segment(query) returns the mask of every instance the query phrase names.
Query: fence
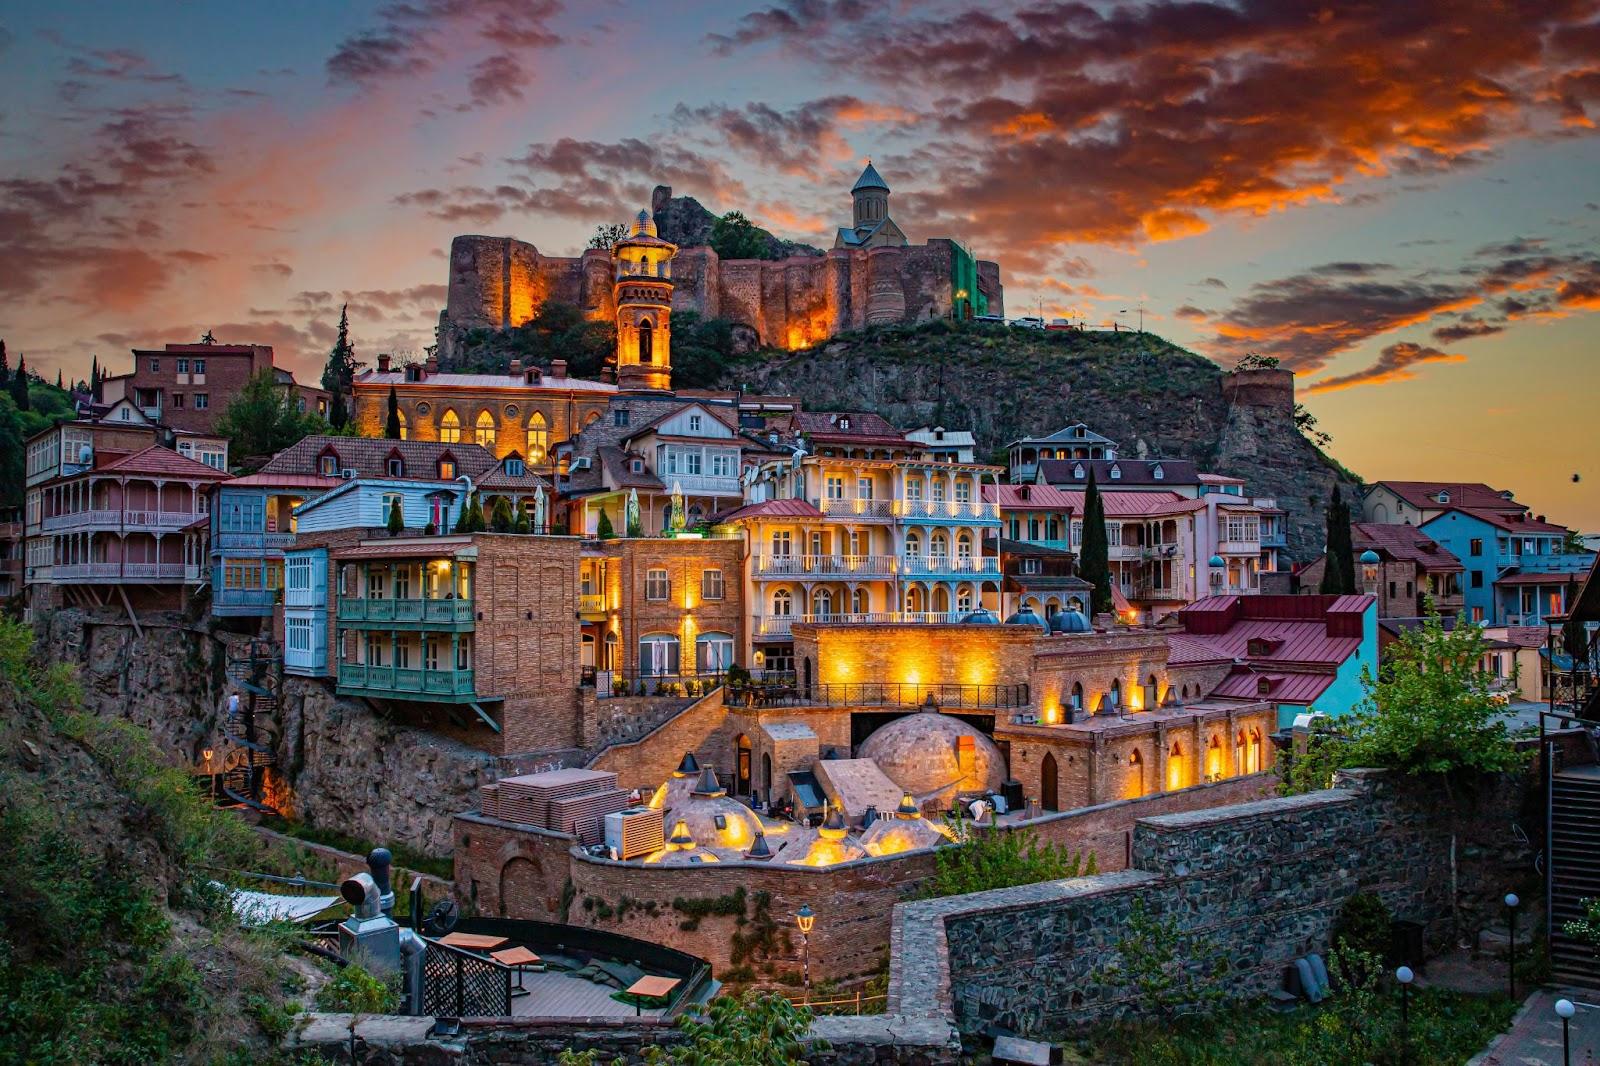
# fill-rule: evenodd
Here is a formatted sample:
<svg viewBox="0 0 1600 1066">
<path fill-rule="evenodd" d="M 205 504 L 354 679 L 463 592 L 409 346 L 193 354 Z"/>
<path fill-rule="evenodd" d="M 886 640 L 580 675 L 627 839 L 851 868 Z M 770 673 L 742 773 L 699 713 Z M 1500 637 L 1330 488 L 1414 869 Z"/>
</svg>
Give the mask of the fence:
<svg viewBox="0 0 1600 1066">
<path fill-rule="evenodd" d="M 812 685 L 795 691 L 771 690 L 757 696 L 757 701 L 766 705 L 860 707 L 874 706 L 997 709 L 1029 707 L 1031 703 L 1028 684 L 1004 685 L 922 684 L 909 683 L 868 682 L 862 683 Z"/>
<path fill-rule="evenodd" d="M 888 998 L 886 993 L 867 994 L 859 990 L 852 994 L 843 994 L 816 996 L 808 992 L 797 993 L 787 992 L 782 994 L 792 1003 L 810 1008 L 814 1014 L 821 1016 L 855 1016 L 881 1014 L 885 1012 Z"/>
<path fill-rule="evenodd" d="M 600 669 L 583 677 L 584 684 L 594 684 L 596 699 L 606 699 L 647 696 L 662 697 L 697 698 L 724 684 L 727 679 L 727 671 L 687 674 L 626 671 L 611 671 Z"/>
<path fill-rule="evenodd" d="M 428 939 L 423 969 L 423 1015 L 458 1017 L 508 1017 L 511 1013 L 512 969 L 493 960 Z"/>
</svg>

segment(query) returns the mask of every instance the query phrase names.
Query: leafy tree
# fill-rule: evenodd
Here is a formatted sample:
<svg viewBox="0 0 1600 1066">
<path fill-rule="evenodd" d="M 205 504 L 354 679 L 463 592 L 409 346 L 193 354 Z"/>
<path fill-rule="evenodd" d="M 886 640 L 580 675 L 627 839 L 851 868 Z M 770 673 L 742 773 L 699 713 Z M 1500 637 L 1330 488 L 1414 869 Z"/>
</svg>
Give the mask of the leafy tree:
<svg viewBox="0 0 1600 1066">
<path fill-rule="evenodd" d="M 15 406 L 6 393 L 0 391 L 0 506 L 18 506 L 24 502 L 25 454 L 23 429 Z"/>
<path fill-rule="evenodd" d="M 1329 504 L 1325 512 L 1327 544 L 1324 569 L 1319 589 L 1321 594 L 1353 594 L 1357 592 L 1355 577 L 1349 506 L 1343 500 L 1337 482 L 1332 489 Z"/>
<path fill-rule="evenodd" d="M 1479 667 L 1487 646 L 1481 626 L 1458 620 L 1454 628 L 1446 631 L 1436 611 L 1389 645 L 1376 676 L 1369 667 L 1362 676 L 1366 697 L 1362 708 L 1339 723 L 1340 732 L 1291 755 L 1280 791 L 1295 793 L 1328 787 L 1335 770 L 1352 767 L 1382 767 L 1409 775 L 1434 775 L 1449 789 L 1451 780 L 1463 775 L 1514 771 L 1527 762 L 1517 751 L 1489 674 Z"/>
<path fill-rule="evenodd" d="M 28 373 L 26 367 L 25 357 L 19 357 L 17 369 L 9 384 L 11 398 L 19 411 L 25 412 L 30 410 L 31 406 L 29 391 Z"/>
<path fill-rule="evenodd" d="M 1293 410 L 1293 421 L 1297 429 L 1319 448 L 1325 450 L 1330 447 L 1333 441 L 1332 435 L 1318 428 L 1318 419 L 1302 404 L 1296 403 Z"/>
<path fill-rule="evenodd" d="M 1226 971 L 1226 961 L 1208 936 L 1184 936 L 1178 917 L 1157 918 L 1147 910 L 1144 900 L 1135 898 L 1126 921 L 1124 934 L 1118 942 L 1120 980 L 1137 987 L 1141 1008 L 1164 1022 L 1171 1022 L 1182 1010 L 1219 1003 L 1225 993 L 1219 979 Z"/>
<path fill-rule="evenodd" d="M 400 496 L 396 496 L 391 502 L 387 519 L 387 532 L 392 536 L 399 535 L 405 528 Z"/>
<path fill-rule="evenodd" d="M 348 419 L 348 411 L 344 397 L 349 393 L 356 372 L 359 367 L 349 335 L 347 304 L 342 306 L 335 344 L 330 351 L 321 380 L 322 387 L 330 393 L 330 422 L 336 430 L 342 428 Z"/>
<path fill-rule="evenodd" d="M 1105 523 L 1104 508 L 1096 482 L 1094 471 L 1091 465 L 1084 495 L 1084 511 L 1079 562 L 1079 575 L 1093 585 L 1091 600 L 1091 614 L 1096 615 L 1111 612 L 1113 608 L 1108 538 Z"/>
<path fill-rule="evenodd" d="M 1246 371 L 1268 369 L 1278 369 L 1281 361 L 1276 357 L 1264 356 L 1258 353 L 1249 353 L 1239 360 L 1233 368 L 1237 371 Z"/>
<path fill-rule="evenodd" d="M 489 528 L 495 533 L 509 533 L 513 531 L 515 520 L 509 500 L 506 496 L 496 496 L 491 506 L 489 522 Z"/>
<path fill-rule="evenodd" d="M 1030 830 L 985 831 L 974 829 L 966 831 L 960 843 L 935 851 L 936 874 L 922 889 L 921 898 L 936 898 L 1094 874 L 1097 870 L 1097 859 L 1093 853 L 1074 852 L 1063 845 L 1041 840 Z"/>
<path fill-rule="evenodd" d="M 4 340 L 0 338 L 0 386 L 4 386 L 9 385 L 10 377 L 9 361 Z"/>
<path fill-rule="evenodd" d="M 402 437 L 397 395 L 396 389 L 392 385 L 388 397 L 388 408 L 385 426 L 385 439 L 398 440 Z"/>
<path fill-rule="evenodd" d="M 726 319 L 704 319 L 696 311 L 675 312 L 671 318 L 673 378 L 675 385 L 682 388 L 710 387 L 720 381 L 730 365 L 737 358 L 733 322 Z"/>
<path fill-rule="evenodd" d="M 616 535 L 611 521 L 608 514 L 604 511 L 601 511 L 597 526 L 597 534 L 598 539 L 605 540 L 614 539 Z"/>
<path fill-rule="evenodd" d="M 622 222 L 597 226 L 595 232 L 589 239 L 588 244 L 589 248 L 610 250 L 616 243 L 630 234 L 630 227 Z"/>
<path fill-rule="evenodd" d="M 228 437 L 232 443 L 232 454 L 238 458 L 274 455 L 310 434 L 327 431 L 326 423 L 316 414 L 300 412 L 295 394 L 278 386 L 272 369 L 267 368 L 253 375 L 229 404 L 216 424 L 218 432 Z"/>
<path fill-rule="evenodd" d="M 710 245 L 721 259 L 756 259 L 765 257 L 768 247 L 768 235 L 740 212 L 734 211 L 718 218 L 713 225 L 710 237 Z"/>
<path fill-rule="evenodd" d="M 451 364 L 462 371 L 484 373 L 506 373 L 512 358 L 517 358 L 526 366 L 548 366 L 555 357 L 567 360 L 569 374 L 579 377 L 595 377 L 615 352 L 615 322 L 591 320 L 575 305 L 555 300 L 546 300 L 531 320 L 506 330 L 478 329 L 467 331 L 461 339 L 460 353 Z"/>
</svg>

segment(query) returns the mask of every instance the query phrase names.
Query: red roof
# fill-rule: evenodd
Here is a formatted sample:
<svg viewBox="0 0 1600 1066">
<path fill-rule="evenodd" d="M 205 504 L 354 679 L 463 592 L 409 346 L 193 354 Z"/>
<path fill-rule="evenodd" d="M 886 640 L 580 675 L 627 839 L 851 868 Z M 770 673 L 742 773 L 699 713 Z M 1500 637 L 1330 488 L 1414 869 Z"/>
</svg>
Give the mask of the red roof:
<svg viewBox="0 0 1600 1066">
<path fill-rule="evenodd" d="M 1509 643 L 1519 647 L 1528 648 L 1540 648 L 1545 647 L 1549 636 L 1547 628 L 1538 626 L 1506 626 L 1505 631 L 1505 640 Z"/>
<path fill-rule="evenodd" d="M 1414 507 L 1429 510 L 1440 507 L 1468 507 L 1508 511 L 1525 511 L 1526 507 L 1510 499 L 1501 491 L 1482 483 L 1464 483 L 1421 481 L 1385 481 L 1377 482 L 1376 487 L 1384 487 Z M 1436 498 L 1442 493 L 1448 493 L 1449 503 L 1443 503 Z"/>
<path fill-rule="evenodd" d="M 1051 485 L 1039 484 L 1020 485 L 1014 484 L 1002 484 L 996 485 L 984 484 L 981 489 L 985 502 L 993 502 L 998 499 L 1001 510 L 1052 510 L 1073 511 L 1072 497 L 1066 492 Z M 1027 494 L 1026 500 L 1022 495 L 1025 490 Z"/>
<path fill-rule="evenodd" d="M 1227 676 L 1209 695 L 1213 697 L 1255 700 L 1265 699 L 1280 703 L 1310 704 L 1331 686 L 1335 679 L 1332 673 L 1303 673 L 1285 672 L 1266 674 L 1247 668 L 1241 668 Z M 1264 676 L 1271 681 L 1271 689 L 1266 693 L 1260 692 L 1260 681 Z"/>
<path fill-rule="evenodd" d="M 343 483 L 343 479 L 312 474 L 286 473 L 257 473 L 233 479 L 229 482 L 229 486 L 257 487 L 306 488 L 329 489 L 336 487 Z"/>
<path fill-rule="evenodd" d="M 180 455 L 176 452 L 158 445 L 152 446 L 97 469 L 96 474 L 114 473 L 166 477 L 175 479 L 228 480 L 231 475 L 207 465 Z"/>
<path fill-rule="evenodd" d="M 1526 517 L 1523 511 L 1508 513 L 1476 508 L 1450 506 L 1446 508 L 1484 521 L 1501 529 L 1514 533 L 1535 533 L 1564 535 L 1568 531 L 1566 527 L 1533 518 Z"/>
<path fill-rule="evenodd" d="M 1459 558 L 1414 525 L 1396 523 L 1353 523 L 1352 528 L 1352 546 L 1358 552 L 1373 549 L 1396 560 L 1413 562 L 1427 571 L 1456 571 L 1464 569 Z"/>
<path fill-rule="evenodd" d="M 1184 497 L 1172 491 L 1137 491 L 1131 492 L 1101 491 L 1101 501 L 1107 518 L 1142 517 L 1155 517 L 1188 513 L 1205 510 L 1205 501 Z M 1084 508 L 1084 491 L 1061 491 L 1075 513 L 1081 513 Z"/>
<path fill-rule="evenodd" d="M 816 507 L 805 500 L 797 498 L 786 498 L 777 500 L 765 501 L 744 506 L 715 517 L 713 521 L 717 523 L 725 523 L 760 518 L 795 518 L 816 519 L 822 517 L 822 512 Z"/>
<path fill-rule="evenodd" d="M 1542 586 L 1577 585 L 1583 582 L 1585 574 L 1581 572 L 1525 572 L 1509 575 L 1495 580 L 1494 585 L 1521 586 Z"/>
</svg>

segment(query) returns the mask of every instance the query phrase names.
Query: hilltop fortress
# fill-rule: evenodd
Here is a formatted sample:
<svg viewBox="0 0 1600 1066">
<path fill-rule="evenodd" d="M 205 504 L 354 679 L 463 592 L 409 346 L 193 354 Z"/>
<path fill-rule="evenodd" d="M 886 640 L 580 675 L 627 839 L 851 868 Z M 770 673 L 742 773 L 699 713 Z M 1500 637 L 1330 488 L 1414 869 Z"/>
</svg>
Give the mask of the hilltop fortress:
<svg viewBox="0 0 1600 1066">
<path fill-rule="evenodd" d="M 763 345 L 798 349 L 867 325 L 1004 314 L 999 264 L 978 260 L 954 239 L 936 238 L 913 245 L 888 213 L 889 189 L 870 162 L 852 189 L 853 225 L 839 228 L 833 248 L 824 254 L 802 253 L 779 259 L 722 260 L 705 242 L 706 226 L 696 233 L 678 232 L 667 223 L 705 210 L 686 198 L 673 199 L 670 186 L 655 187 L 650 213 L 663 221 L 663 237 L 682 246 L 673 263 L 673 309 L 734 321 L 753 330 Z M 610 321 L 614 316 L 611 256 L 605 249 L 588 249 L 579 257 L 545 256 L 529 243 L 508 237 L 462 235 L 452 241 L 447 299 L 438 327 L 438 355 L 446 366 L 459 353 L 461 339 L 469 329 L 506 329 L 528 322 L 547 299 L 571 303 L 595 320 Z"/>
</svg>

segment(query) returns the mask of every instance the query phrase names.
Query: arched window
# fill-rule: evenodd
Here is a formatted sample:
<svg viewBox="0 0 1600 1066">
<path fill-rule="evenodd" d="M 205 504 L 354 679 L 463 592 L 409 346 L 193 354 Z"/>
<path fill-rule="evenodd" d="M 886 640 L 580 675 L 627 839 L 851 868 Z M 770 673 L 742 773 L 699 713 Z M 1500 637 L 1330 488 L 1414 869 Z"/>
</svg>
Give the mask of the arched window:
<svg viewBox="0 0 1600 1066">
<path fill-rule="evenodd" d="M 950 610 L 950 597 L 948 588 L 942 585 L 937 585 L 933 592 L 931 609 L 936 614 L 948 614 Z"/>
<path fill-rule="evenodd" d="M 1208 781 L 1217 781 L 1226 776 L 1222 746 L 1217 735 L 1213 733 L 1208 746 L 1206 761 L 1206 776 Z"/>
<path fill-rule="evenodd" d="M 944 532 L 934 532 L 930 538 L 929 557 L 934 560 L 945 560 L 948 556 L 948 541 Z"/>
<path fill-rule="evenodd" d="M 913 530 L 906 533 L 904 545 L 904 555 L 907 560 L 915 560 L 921 553 L 921 538 L 917 531 Z"/>
<path fill-rule="evenodd" d="M 730 634 L 717 632 L 707 632 L 699 635 L 696 639 L 696 669 L 699 674 L 724 674 L 733 663 L 733 639 Z"/>
<path fill-rule="evenodd" d="M 1249 753 L 1247 763 L 1247 773 L 1259 773 L 1262 768 L 1262 738 L 1259 729 L 1252 728 L 1250 732 L 1249 741 Z"/>
<path fill-rule="evenodd" d="M 1148 710 L 1155 709 L 1158 703 L 1157 699 L 1159 688 L 1158 681 L 1155 675 L 1151 673 L 1146 680 L 1143 694 L 1144 708 Z"/>
<path fill-rule="evenodd" d="M 403 410 L 397 410 L 397 414 L 399 426 L 399 439 L 404 440 L 409 439 L 409 427 L 408 420 Z"/>
<path fill-rule="evenodd" d="M 779 589 L 773 593 L 773 616 L 785 617 L 791 615 L 793 599 L 791 593 L 786 589 Z"/>
<path fill-rule="evenodd" d="M 966 613 L 973 610 L 973 594 L 971 586 L 963 585 L 958 588 L 956 603 L 957 612 Z"/>
<path fill-rule="evenodd" d="M 674 634 L 647 634 L 639 640 L 639 674 L 646 676 L 661 676 L 676 675 L 679 671 L 679 640 Z"/>
<path fill-rule="evenodd" d="M 1078 597 L 1075 596 L 1068 599 L 1067 609 L 1073 611 L 1082 613 L 1083 607 L 1083 601 Z"/>
<path fill-rule="evenodd" d="M 736 785 L 735 792 L 739 795 L 748 795 L 751 788 L 751 772 L 752 744 L 747 734 L 740 734 L 736 741 L 737 760 L 736 765 Z"/>
<path fill-rule="evenodd" d="M 461 435 L 460 421 L 453 409 L 447 409 L 441 417 L 439 435 L 439 441 L 446 443 L 460 443 Z"/>
<path fill-rule="evenodd" d="M 1248 745 L 1247 734 L 1241 729 L 1235 739 L 1235 773 L 1240 774 L 1247 773 Z"/>
<path fill-rule="evenodd" d="M 1121 704 L 1121 696 L 1120 679 L 1114 679 L 1108 691 L 1108 702 L 1110 709 L 1115 710 L 1120 708 Z"/>
<path fill-rule="evenodd" d="M 543 462 L 547 452 L 549 435 L 546 420 L 540 412 L 535 411 L 530 417 L 527 428 L 527 446 L 528 462 L 536 464 Z"/>
<path fill-rule="evenodd" d="M 494 417 L 488 410 L 483 410 L 477 418 L 475 428 L 475 437 L 476 443 L 488 449 L 492 450 L 495 444 L 496 436 L 496 423 Z"/>
<path fill-rule="evenodd" d="M 1070 703 L 1075 712 L 1081 714 L 1084 708 L 1084 690 L 1083 685 L 1079 682 L 1075 682 L 1072 687 L 1070 695 Z"/>
<path fill-rule="evenodd" d="M 1140 750 L 1136 748 L 1129 755 L 1129 769 L 1126 792 L 1126 798 L 1139 798 L 1146 793 L 1144 761 Z"/>
<path fill-rule="evenodd" d="M 917 585 L 913 585 L 906 588 L 905 599 L 905 611 L 912 613 L 919 613 L 924 610 L 925 596 L 923 588 Z"/>
<path fill-rule="evenodd" d="M 651 321 L 647 318 L 641 320 L 638 327 L 638 338 L 639 362 L 644 365 L 653 362 L 653 327 Z"/>
<path fill-rule="evenodd" d="M 972 559 L 973 549 L 973 541 L 970 533 L 963 532 L 958 535 L 956 546 L 957 548 L 957 559 L 965 561 Z"/>
<path fill-rule="evenodd" d="M 1052 754 L 1046 754 L 1041 764 L 1041 807 L 1047 811 L 1059 811 L 1058 786 L 1058 769 L 1056 760 Z"/>
<path fill-rule="evenodd" d="M 598 421 L 600 417 L 600 413 L 597 411 L 592 411 L 584 418 L 584 426 L 587 427 Z"/>
<path fill-rule="evenodd" d="M 1175 740 L 1170 749 L 1167 768 L 1167 791 L 1174 791 L 1186 787 L 1187 783 L 1186 763 L 1181 742 Z"/>
</svg>

